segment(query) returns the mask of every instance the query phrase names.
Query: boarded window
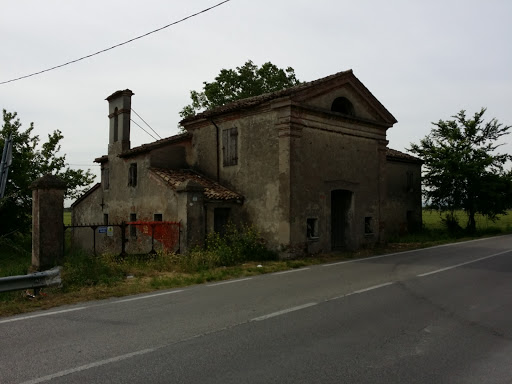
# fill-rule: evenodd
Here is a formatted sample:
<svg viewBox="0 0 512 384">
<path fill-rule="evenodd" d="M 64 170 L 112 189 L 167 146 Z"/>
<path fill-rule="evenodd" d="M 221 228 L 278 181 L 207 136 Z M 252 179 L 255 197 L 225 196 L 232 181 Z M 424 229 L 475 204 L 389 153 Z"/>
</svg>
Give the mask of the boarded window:
<svg viewBox="0 0 512 384">
<path fill-rule="evenodd" d="M 130 225 L 130 235 L 132 238 L 136 238 L 137 236 L 137 230 L 136 225 Z M 130 216 L 130 222 L 134 222 L 137 220 L 137 216 L 135 213 L 131 213 Z"/>
<path fill-rule="evenodd" d="M 222 146 L 223 154 L 223 166 L 230 166 L 238 164 L 238 131 L 237 127 L 232 128 L 223 130 L 223 148 Z"/>
<path fill-rule="evenodd" d="M 135 187 L 137 184 L 137 163 L 132 163 L 131 165 L 130 163 L 128 186 Z"/>
</svg>

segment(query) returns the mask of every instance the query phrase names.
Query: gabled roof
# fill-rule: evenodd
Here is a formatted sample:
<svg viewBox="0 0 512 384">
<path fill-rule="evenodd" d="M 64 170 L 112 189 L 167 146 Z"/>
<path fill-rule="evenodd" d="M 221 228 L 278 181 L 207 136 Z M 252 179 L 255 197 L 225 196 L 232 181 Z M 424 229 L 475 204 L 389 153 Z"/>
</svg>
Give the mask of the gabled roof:
<svg viewBox="0 0 512 384">
<path fill-rule="evenodd" d="M 189 133 L 184 133 L 165 138 L 157 141 L 132 148 L 121 153 L 118 157 L 126 158 L 144 153 L 150 152 L 152 150 L 160 148 L 170 144 L 175 144 L 179 143 L 184 142 L 191 139 L 192 135 Z M 97 158 L 93 162 L 99 163 L 103 163 L 108 162 L 108 155 L 104 155 Z"/>
<path fill-rule="evenodd" d="M 93 192 L 99 188 L 100 188 L 101 184 L 100 183 L 96 183 L 96 184 L 83 194 L 71 204 L 71 207 L 73 207 L 80 203 L 82 201 L 88 196 L 92 194 Z"/>
<path fill-rule="evenodd" d="M 170 144 L 174 144 L 184 142 L 191 139 L 192 135 L 188 133 L 183 133 L 159 140 L 130 149 L 121 153 L 118 157 L 124 158 L 129 157 L 143 153 L 146 153 L 152 150 L 160 148 Z"/>
<path fill-rule="evenodd" d="M 188 180 L 192 180 L 198 183 L 205 188 L 205 197 L 211 200 L 238 201 L 243 201 L 243 196 L 223 186 L 217 182 L 207 178 L 192 170 L 176 170 L 157 168 L 151 168 L 152 172 L 168 184 L 172 189 L 176 190 L 181 183 Z"/>
<path fill-rule="evenodd" d="M 207 119 L 217 115 L 239 110 L 248 109 L 272 100 L 277 99 L 282 97 L 293 96 L 319 86 L 344 78 L 351 80 L 356 84 L 358 89 L 376 104 L 381 111 L 387 121 L 392 124 L 397 122 L 393 115 L 385 108 L 357 78 L 351 69 L 344 71 L 319 79 L 301 84 L 293 87 L 278 91 L 260 95 L 235 101 L 194 115 L 181 120 L 180 125 L 184 125 L 199 119 Z"/>
<path fill-rule="evenodd" d="M 387 148 L 387 153 L 386 155 L 387 159 L 392 160 L 402 161 L 416 163 L 422 163 L 424 162 L 420 159 L 411 155 L 389 148 Z"/>
</svg>

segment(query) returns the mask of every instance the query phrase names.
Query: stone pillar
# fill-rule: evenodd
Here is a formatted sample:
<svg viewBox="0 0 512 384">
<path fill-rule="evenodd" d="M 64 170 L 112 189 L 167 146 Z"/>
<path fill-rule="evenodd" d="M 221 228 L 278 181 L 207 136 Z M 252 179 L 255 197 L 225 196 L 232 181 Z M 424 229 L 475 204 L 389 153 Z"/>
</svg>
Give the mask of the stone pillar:
<svg viewBox="0 0 512 384">
<path fill-rule="evenodd" d="M 204 198 L 204 187 L 200 184 L 192 180 L 186 180 L 177 187 L 178 197 L 178 216 L 180 220 L 181 227 L 180 244 L 180 252 L 184 253 L 189 249 L 195 246 L 203 246 L 205 238 L 205 227 L 206 223 L 205 219 Z"/>
<path fill-rule="evenodd" d="M 30 187 L 32 192 L 32 270 L 44 270 L 52 267 L 63 260 L 64 230 L 63 219 L 65 183 L 58 177 L 48 174 L 33 182 Z"/>
</svg>

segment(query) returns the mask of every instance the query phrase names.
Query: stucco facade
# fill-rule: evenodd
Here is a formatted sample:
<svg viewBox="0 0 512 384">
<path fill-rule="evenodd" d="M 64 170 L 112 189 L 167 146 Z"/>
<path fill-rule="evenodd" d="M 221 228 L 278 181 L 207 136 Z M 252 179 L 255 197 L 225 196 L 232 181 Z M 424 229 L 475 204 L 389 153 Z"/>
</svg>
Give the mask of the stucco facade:
<svg viewBox="0 0 512 384">
<path fill-rule="evenodd" d="M 150 220 L 157 214 L 165 220 L 186 222 L 181 250 L 198 243 L 210 231 L 220 231 L 227 221 L 250 223 L 256 227 L 271 247 L 287 254 L 325 252 L 341 249 L 352 249 L 379 242 L 404 229 L 403 222 L 421 222 L 421 190 L 419 184 L 412 190 L 396 186 L 413 173 L 415 183 L 419 183 L 421 161 L 402 153 L 407 159 L 397 159 L 387 147 L 386 132 L 397 121 L 350 70 L 285 90 L 238 101 L 188 118 L 181 122 L 186 133 L 131 149 L 129 143 L 129 120 L 132 92 L 128 90 L 116 92 L 108 98 L 110 126 L 108 155 L 98 158 L 103 170 L 102 183 L 73 205 L 75 221 L 103 220 L 106 214 L 109 221 L 128 220 L 135 214 L 137 219 Z M 183 193 L 199 194 L 193 200 L 183 197 Z M 136 186 L 130 183 L 136 166 Z M 188 185 L 193 191 L 183 192 Z M 200 201 L 201 207 L 193 206 Z"/>
</svg>

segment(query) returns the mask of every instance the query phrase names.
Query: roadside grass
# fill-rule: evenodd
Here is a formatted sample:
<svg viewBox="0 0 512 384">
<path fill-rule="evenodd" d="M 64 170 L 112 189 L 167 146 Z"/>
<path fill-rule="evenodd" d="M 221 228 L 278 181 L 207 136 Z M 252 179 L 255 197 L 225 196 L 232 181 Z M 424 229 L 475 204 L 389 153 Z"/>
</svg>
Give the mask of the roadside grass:
<svg viewBox="0 0 512 384">
<path fill-rule="evenodd" d="M 62 274 L 63 283 L 61 287 L 53 287 L 42 290 L 43 294 L 33 298 L 20 291 L 0 293 L 0 316 L 5 316 L 91 300 L 97 300 L 206 283 L 236 278 L 240 278 L 333 262 L 362 258 L 377 255 L 404 251 L 466 240 L 477 237 L 510 233 L 512 228 L 512 215 L 504 216 L 494 223 L 479 216 L 477 222 L 477 233 L 470 237 L 462 233 L 450 234 L 443 226 L 440 215 L 436 212 L 425 210 L 423 214 L 424 225 L 421 231 L 392 239 L 388 244 L 359 250 L 355 252 L 343 252 L 315 255 L 293 260 L 278 260 L 276 254 L 268 251 L 260 239 L 258 233 L 248 226 L 241 229 L 231 228 L 224 240 L 214 235 L 209 237 L 206 249 L 195 249 L 185 255 L 161 253 L 154 255 L 132 255 L 121 258 L 115 255 L 104 255 L 94 256 L 78 251 L 67 252 Z M 26 274 L 31 262 L 30 239 L 24 238 L 6 245 L 5 240 L 0 240 L 0 276 Z M 464 225 L 464 212 L 457 212 L 461 224 Z"/>
</svg>

